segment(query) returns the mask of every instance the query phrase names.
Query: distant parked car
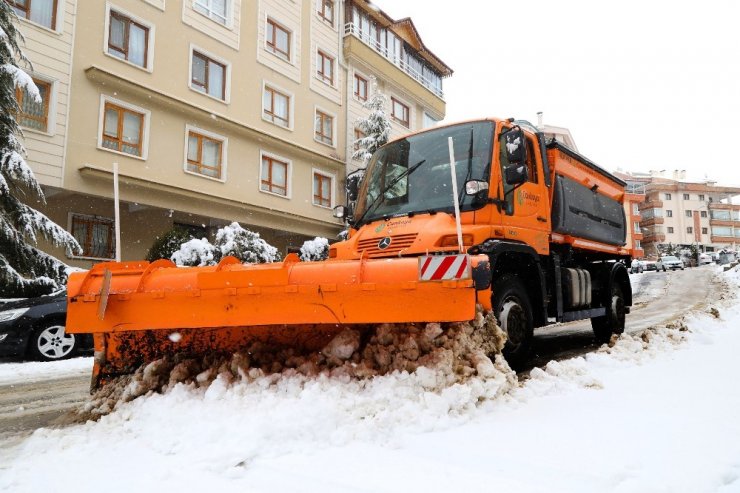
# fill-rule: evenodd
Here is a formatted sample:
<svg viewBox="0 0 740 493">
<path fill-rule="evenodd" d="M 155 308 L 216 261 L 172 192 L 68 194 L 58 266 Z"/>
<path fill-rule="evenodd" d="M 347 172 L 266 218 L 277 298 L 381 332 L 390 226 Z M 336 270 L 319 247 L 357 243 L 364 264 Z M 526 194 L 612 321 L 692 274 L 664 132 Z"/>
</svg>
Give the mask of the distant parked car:
<svg viewBox="0 0 740 493">
<path fill-rule="evenodd" d="M 656 264 L 657 270 L 661 270 L 665 272 L 667 269 L 674 270 L 679 269 L 684 270 L 684 264 L 681 260 L 674 256 L 661 256 L 658 260 Z"/>
<path fill-rule="evenodd" d="M 65 334 L 67 303 L 66 290 L 52 295 L 13 301 L 0 305 L 0 357 L 13 356 L 44 361 L 52 361 L 67 358 L 83 352 L 89 352 L 93 346 L 91 334 Z"/>
<path fill-rule="evenodd" d="M 633 259 L 630 266 L 629 272 L 632 273 L 641 273 L 645 270 L 645 266 L 643 261 L 637 259 Z"/>
<path fill-rule="evenodd" d="M 712 264 L 713 260 L 711 255 L 704 253 L 700 253 L 702 254 L 699 254 L 698 264 L 701 265 Z"/>
<path fill-rule="evenodd" d="M 656 262 L 654 261 L 648 260 L 645 260 L 641 261 L 643 264 L 644 271 L 657 271 Z"/>
</svg>

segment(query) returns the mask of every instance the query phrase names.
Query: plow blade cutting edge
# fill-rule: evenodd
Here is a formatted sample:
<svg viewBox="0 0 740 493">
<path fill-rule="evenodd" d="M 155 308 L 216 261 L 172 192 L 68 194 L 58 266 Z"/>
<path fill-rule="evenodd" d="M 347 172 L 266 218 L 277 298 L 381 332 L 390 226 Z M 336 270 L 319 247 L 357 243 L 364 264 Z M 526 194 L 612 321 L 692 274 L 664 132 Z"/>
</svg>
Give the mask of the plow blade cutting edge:
<svg viewBox="0 0 740 493">
<path fill-rule="evenodd" d="M 234 352 L 256 341 L 304 350 L 319 350 L 347 326 L 361 328 L 381 323 L 440 322 L 468 321 L 474 319 L 476 302 L 490 311 L 490 272 L 487 256 L 463 256 L 466 264 L 453 275 L 431 280 L 421 274 L 430 257 L 363 260 L 331 260 L 320 262 L 302 262 L 292 253 L 282 263 L 245 265 L 232 257 L 226 257 L 217 266 L 177 268 L 171 261 L 107 263 L 97 264 L 91 271 L 71 274 L 68 283 L 67 333 L 94 333 L 95 353 L 92 387 L 97 387 L 115 376 L 132 372 L 139 366 L 165 356 L 178 354 L 197 355 Z"/>
</svg>

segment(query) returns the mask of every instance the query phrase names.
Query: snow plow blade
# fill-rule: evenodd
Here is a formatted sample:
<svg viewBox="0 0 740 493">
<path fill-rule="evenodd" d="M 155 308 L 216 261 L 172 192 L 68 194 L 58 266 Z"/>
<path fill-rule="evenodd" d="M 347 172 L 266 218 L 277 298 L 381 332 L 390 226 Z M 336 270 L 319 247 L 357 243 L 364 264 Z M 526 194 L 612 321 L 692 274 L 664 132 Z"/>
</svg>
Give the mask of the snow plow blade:
<svg viewBox="0 0 740 493">
<path fill-rule="evenodd" d="M 331 260 L 320 262 L 302 262 L 292 253 L 281 263 L 244 265 L 232 257 L 224 258 L 217 266 L 178 268 L 171 261 L 107 263 L 97 264 L 91 271 L 71 274 L 68 283 L 67 333 L 94 333 L 95 353 L 92 389 L 117 376 L 132 373 L 139 366 L 165 356 L 231 353 L 255 341 L 306 350 L 319 350 L 346 327 L 388 323 L 469 321 L 475 317 L 476 303 L 490 311 L 490 270 L 486 256 L 464 256 L 466 263 L 452 280 L 429 280 L 421 275 L 425 257 L 364 260 Z"/>
</svg>

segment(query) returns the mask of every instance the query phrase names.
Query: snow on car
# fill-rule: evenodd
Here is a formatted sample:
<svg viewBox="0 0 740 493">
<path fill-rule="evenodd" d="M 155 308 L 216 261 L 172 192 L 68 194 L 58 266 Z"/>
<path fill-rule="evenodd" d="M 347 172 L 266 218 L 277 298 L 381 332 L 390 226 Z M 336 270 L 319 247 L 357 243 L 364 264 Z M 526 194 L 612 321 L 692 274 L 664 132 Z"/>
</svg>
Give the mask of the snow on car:
<svg viewBox="0 0 740 493">
<path fill-rule="evenodd" d="M 657 270 L 661 270 L 665 272 L 667 269 L 674 270 L 679 269 L 684 271 L 684 264 L 681 260 L 674 256 L 661 256 L 657 262 L 656 265 Z"/>
</svg>

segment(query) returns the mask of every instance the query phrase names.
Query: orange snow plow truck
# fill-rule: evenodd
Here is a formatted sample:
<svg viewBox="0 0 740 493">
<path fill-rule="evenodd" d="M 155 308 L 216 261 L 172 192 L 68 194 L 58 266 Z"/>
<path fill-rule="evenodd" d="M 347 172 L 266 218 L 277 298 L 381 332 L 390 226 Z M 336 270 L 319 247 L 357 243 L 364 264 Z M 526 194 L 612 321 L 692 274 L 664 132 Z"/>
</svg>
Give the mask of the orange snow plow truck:
<svg viewBox="0 0 740 493">
<path fill-rule="evenodd" d="M 476 305 L 492 310 L 509 338 L 503 353 L 514 367 L 526 360 L 534 328 L 553 323 L 590 318 L 597 341 L 607 341 L 613 333 L 621 333 L 633 298 L 625 263 L 632 256 L 625 244 L 624 182 L 558 142 L 546 142 L 545 136 L 525 121 L 485 119 L 429 129 L 388 143 L 374 153 L 360 181 L 349 180 L 348 205 L 335 207 L 335 216 L 344 217 L 350 226 L 348 239 L 331 245 L 326 261 L 301 262 L 294 253 L 278 264 L 246 265 L 229 256 L 216 266 L 177 268 L 171 261 L 103 263 L 86 272 L 71 274 L 68 285 L 68 333 L 94 333 L 95 349 L 93 388 L 165 355 L 233 352 L 255 340 L 319 350 L 347 325 L 368 331 L 374 324 L 470 321 L 476 316 Z"/>
</svg>

